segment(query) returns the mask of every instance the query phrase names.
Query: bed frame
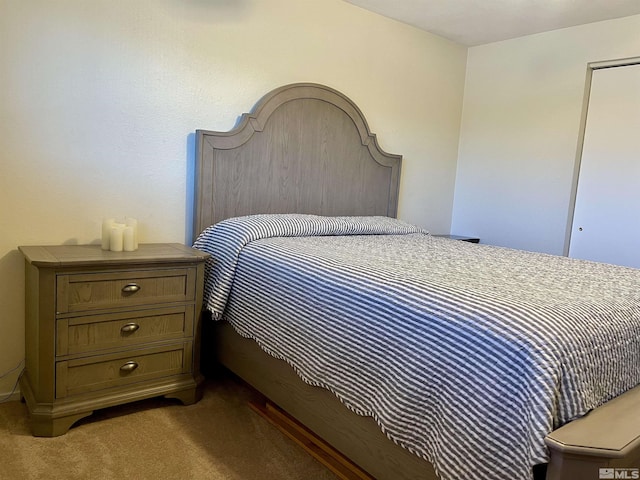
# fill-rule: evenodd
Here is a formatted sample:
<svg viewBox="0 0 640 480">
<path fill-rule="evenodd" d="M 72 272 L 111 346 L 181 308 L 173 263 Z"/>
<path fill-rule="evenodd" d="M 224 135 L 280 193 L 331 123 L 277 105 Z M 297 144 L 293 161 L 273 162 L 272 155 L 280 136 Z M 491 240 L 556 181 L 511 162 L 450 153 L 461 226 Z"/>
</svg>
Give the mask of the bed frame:
<svg viewBox="0 0 640 480">
<path fill-rule="evenodd" d="M 261 213 L 303 213 L 323 215 L 383 215 L 395 217 L 397 213 L 401 156 L 388 154 L 381 149 L 359 108 L 348 97 L 333 89 L 319 84 L 299 83 L 281 87 L 265 95 L 250 112 L 242 115 L 234 129 L 228 132 L 197 131 L 194 238 L 208 226 L 229 217 Z M 213 339 L 205 339 L 204 345 L 214 345 L 217 360 L 376 479 L 438 479 L 431 464 L 395 444 L 386 437 L 372 419 L 354 414 L 341 404 L 329 391 L 305 384 L 287 364 L 264 353 L 255 342 L 241 337 L 225 322 L 215 322 Z M 545 440 L 550 451 L 550 463 L 536 472 L 536 477 L 551 480 L 599 479 L 599 468 L 640 468 L 640 387 L 636 387 L 583 417 L 552 432 Z"/>
</svg>

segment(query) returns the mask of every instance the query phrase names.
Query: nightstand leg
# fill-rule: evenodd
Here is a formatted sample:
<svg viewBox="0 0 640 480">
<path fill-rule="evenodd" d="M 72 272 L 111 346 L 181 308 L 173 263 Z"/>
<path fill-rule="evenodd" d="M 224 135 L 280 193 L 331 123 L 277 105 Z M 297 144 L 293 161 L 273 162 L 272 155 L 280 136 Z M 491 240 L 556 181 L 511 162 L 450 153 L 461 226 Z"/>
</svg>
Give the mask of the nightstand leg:
<svg viewBox="0 0 640 480">
<path fill-rule="evenodd" d="M 88 411 L 80 413 L 53 419 L 49 418 L 40 418 L 36 415 L 31 415 L 31 427 L 33 435 L 39 437 L 53 437 L 65 434 L 74 423 L 79 420 L 92 414 L 94 411 Z"/>
<path fill-rule="evenodd" d="M 190 405 L 198 402 L 202 398 L 203 394 L 201 386 L 197 387 L 178 391 L 170 393 L 163 396 L 166 398 L 176 398 L 185 405 Z"/>
</svg>

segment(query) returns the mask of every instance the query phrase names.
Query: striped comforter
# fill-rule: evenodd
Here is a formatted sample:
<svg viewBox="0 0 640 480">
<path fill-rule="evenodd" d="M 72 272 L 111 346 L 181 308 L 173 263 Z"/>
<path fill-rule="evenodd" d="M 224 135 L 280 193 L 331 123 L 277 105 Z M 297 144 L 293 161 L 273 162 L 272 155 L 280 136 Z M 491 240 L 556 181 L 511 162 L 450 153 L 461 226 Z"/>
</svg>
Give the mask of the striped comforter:
<svg viewBox="0 0 640 480">
<path fill-rule="evenodd" d="M 532 465 L 548 461 L 543 439 L 547 433 L 640 383 L 640 270 L 432 237 L 412 225 L 382 217 L 353 217 L 331 218 L 302 215 L 260 215 L 226 220 L 207 229 L 196 241 L 195 247 L 213 254 L 207 269 L 206 302 L 215 317 L 225 317 L 241 335 L 255 339 L 265 351 L 288 362 L 306 382 L 330 389 L 352 411 L 373 417 L 390 439 L 431 462 L 442 480 L 530 478 Z"/>
</svg>

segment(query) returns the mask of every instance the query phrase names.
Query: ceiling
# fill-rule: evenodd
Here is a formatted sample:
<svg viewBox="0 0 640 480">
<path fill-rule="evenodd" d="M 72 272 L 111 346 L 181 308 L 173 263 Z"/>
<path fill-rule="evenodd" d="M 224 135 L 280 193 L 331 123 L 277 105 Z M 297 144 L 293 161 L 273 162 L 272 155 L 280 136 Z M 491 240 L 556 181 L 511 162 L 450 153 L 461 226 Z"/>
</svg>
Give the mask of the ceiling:
<svg viewBox="0 0 640 480">
<path fill-rule="evenodd" d="M 562 28 L 633 15 L 640 14 L 640 0 L 344 0 L 349 3 L 408 24 L 467 46 L 474 46 Z"/>
</svg>

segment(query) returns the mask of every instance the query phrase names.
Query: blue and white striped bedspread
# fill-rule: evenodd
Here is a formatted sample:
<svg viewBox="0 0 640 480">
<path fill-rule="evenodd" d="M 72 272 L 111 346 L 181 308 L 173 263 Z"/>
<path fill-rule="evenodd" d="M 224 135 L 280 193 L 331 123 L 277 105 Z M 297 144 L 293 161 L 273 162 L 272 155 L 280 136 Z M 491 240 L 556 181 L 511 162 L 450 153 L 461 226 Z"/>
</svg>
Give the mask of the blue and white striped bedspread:
<svg viewBox="0 0 640 480">
<path fill-rule="evenodd" d="M 245 217 L 227 220 L 209 229 L 198 238 L 195 247 L 212 254 L 206 289 L 208 309 L 225 317 L 241 335 L 255 339 L 265 351 L 288 362 L 306 382 L 330 389 L 351 410 L 374 418 L 389 438 L 431 462 L 442 479 L 530 479 L 532 465 L 548 461 L 543 438 L 551 431 L 640 383 L 640 270 L 432 237 L 409 225 L 387 218 L 330 218 L 295 215 Z"/>
</svg>

